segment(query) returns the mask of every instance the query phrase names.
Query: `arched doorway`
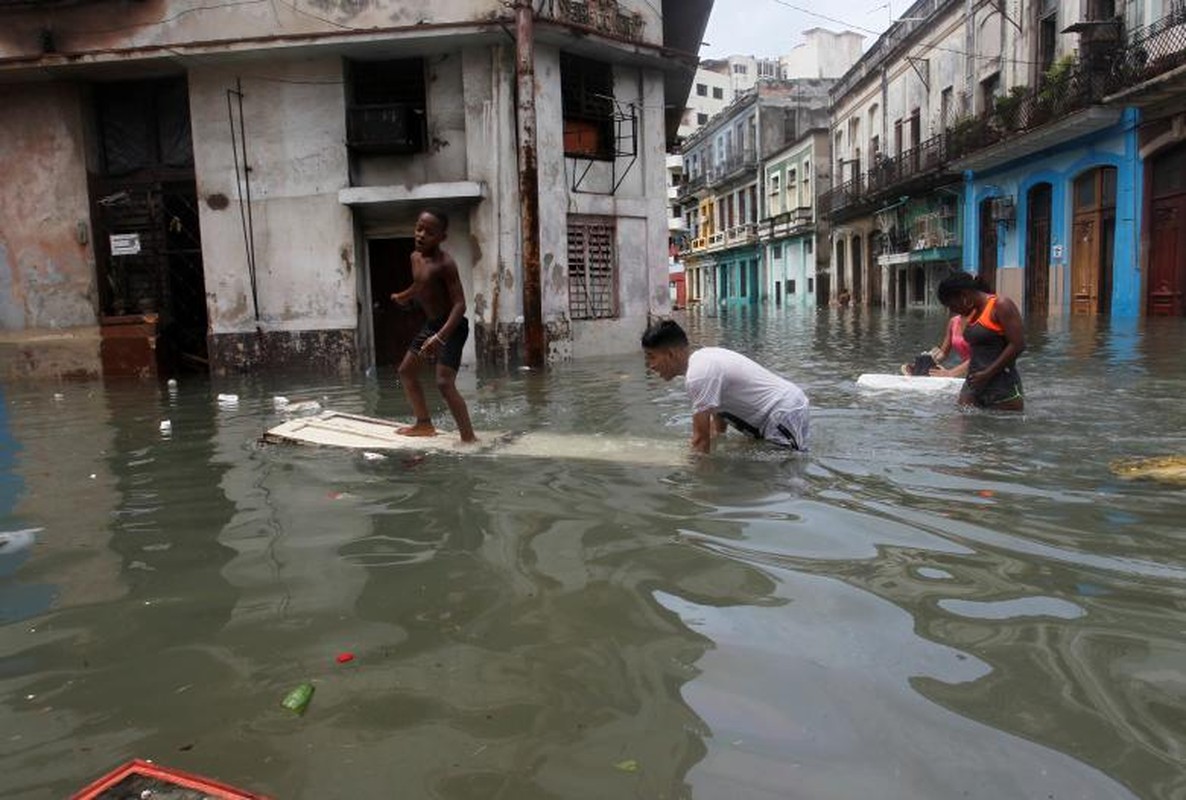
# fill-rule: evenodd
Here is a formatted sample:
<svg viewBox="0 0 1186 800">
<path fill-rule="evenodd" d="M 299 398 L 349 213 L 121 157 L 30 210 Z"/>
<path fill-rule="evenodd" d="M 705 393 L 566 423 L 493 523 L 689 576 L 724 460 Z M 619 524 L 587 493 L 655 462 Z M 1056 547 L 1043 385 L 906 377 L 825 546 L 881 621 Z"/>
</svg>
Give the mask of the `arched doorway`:
<svg viewBox="0 0 1186 800">
<path fill-rule="evenodd" d="M 1115 218 L 1117 169 L 1113 167 L 1100 167 L 1081 174 L 1073 183 L 1073 199 L 1074 211 L 1071 247 L 1071 308 L 1073 314 L 1089 314 L 1106 313 L 1110 310 L 1115 236 Z"/>
<path fill-rule="evenodd" d="M 1185 315 L 1186 309 L 1183 294 L 1186 290 L 1186 143 L 1182 143 L 1152 159 L 1151 194 L 1151 230 L 1147 308 L 1150 315 Z"/>
<path fill-rule="evenodd" d="M 1026 264 L 1025 269 L 1025 311 L 1028 316 L 1047 315 L 1049 308 L 1049 303 L 1052 197 L 1052 186 L 1048 182 L 1031 187 L 1027 194 Z"/>
<path fill-rule="evenodd" d="M 996 273 L 998 265 L 998 255 L 997 224 L 993 214 L 993 199 L 981 200 L 979 211 L 979 264 L 978 273 L 988 286 L 996 290 Z"/>
</svg>

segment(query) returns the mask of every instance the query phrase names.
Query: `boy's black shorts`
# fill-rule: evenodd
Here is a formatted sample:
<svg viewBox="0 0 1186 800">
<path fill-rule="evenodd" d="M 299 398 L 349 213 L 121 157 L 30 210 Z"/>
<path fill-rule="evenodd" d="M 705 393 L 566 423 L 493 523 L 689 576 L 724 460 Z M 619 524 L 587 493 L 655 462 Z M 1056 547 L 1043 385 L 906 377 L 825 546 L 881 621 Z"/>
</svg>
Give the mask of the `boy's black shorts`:
<svg viewBox="0 0 1186 800">
<path fill-rule="evenodd" d="M 438 349 L 434 359 L 430 359 L 439 364 L 447 366 L 457 371 L 460 366 L 463 349 L 469 334 L 469 324 L 467 318 L 462 317 L 459 323 Z M 417 334 L 409 346 L 409 350 L 414 354 L 418 354 L 426 340 L 437 333 L 446 322 L 448 318 L 440 318 L 426 323 Z"/>
</svg>

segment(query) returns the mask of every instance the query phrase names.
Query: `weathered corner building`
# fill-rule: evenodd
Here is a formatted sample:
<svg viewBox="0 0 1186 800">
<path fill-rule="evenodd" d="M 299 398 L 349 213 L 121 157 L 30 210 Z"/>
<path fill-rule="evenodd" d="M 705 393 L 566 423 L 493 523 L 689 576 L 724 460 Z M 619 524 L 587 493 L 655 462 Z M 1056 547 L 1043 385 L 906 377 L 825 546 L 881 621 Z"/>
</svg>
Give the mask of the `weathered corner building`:
<svg viewBox="0 0 1186 800">
<path fill-rule="evenodd" d="M 510 4 L 495 0 L 194 5 L 176 0 L 145 3 L 93 0 L 49 4 L 0 0 L 0 329 L 8 344 L 7 372 L 151 372 L 189 365 L 217 372 L 295 365 L 347 371 L 397 361 L 421 320 L 392 308 L 388 295 L 408 282 L 413 220 L 427 205 L 443 209 L 452 217 L 447 246 L 459 263 L 474 329 L 467 362 L 518 363 L 534 338 L 548 360 L 632 348 L 647 317 L 668 309 L 665 149 L 680 119 L 665 98 L 686 96 L 712 0 L 557 0 Z"/>
<path fill-rule="evenodd" d="M 1180 2 L 1150 4 L 1104 0 L 1023 2 L 1012 6 L 957 0 L 918 0 L 879 40 L 833 89 L 832 145 L 834 186 L 820 201 L 832 225 L 833 289 L 850 291 L 856 303 L 895 305 L 932 302 L 936 282 L 953 267 L 967 267 L 1022 303 L 1027 314 L 1065 313 L 1130 315 L 1186 312 L 1186 7 Z"/>
</svg>

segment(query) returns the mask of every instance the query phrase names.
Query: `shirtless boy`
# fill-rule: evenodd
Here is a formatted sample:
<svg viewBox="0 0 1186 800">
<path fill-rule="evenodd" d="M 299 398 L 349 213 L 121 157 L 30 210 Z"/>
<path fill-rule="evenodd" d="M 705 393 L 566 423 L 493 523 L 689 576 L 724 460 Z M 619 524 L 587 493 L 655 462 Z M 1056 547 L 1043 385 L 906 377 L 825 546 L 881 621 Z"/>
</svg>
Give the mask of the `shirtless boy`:
<svg viewBox="0 0 1186 800">
<path fill-rule="evenodd" d="M 425 361 L 436 363 L 436 384 L 454 419 L 463 442 L 477 442 L 465 401 L 454 384 L 470 326 L 465 316 L 466 302 L 457 267 L 453 258 L 440 248 L 447 235 L 448 217 L 441 211 L 429 210 L 421 213 L 414 229 L 415 251 L 411 257 L 413 283 L 406 290 L 391 295 L 391 300 L 401 307 L 416 299 L 429 319 L 410 344 L 398 371 L 415 418 L 415 424 L 397 429 L 396 433 L 407 436 L 432 436 L 436 434 L 418 372 Z"/>
</svg>

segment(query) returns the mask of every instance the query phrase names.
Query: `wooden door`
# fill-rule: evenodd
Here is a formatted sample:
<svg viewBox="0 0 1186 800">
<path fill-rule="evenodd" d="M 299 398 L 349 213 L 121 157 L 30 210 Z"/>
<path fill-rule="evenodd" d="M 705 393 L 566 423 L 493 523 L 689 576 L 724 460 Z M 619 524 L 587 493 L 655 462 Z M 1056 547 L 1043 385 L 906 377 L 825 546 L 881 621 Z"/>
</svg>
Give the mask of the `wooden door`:
<svg viewBox="0 0 1186 800">
<path fill-rule="evenodd" d="M 1088 314 L 1105 313 L 1110 310 L 1114 241 L 1117 170 L 1113 167 L 1100 167 L 1084 173 L 1074 181 L 1072 194 L 1074 210 L 1071 243 L 1071 286 L 1072 314 Z"/>
<path fill-rule="evenodd" d="M 1052 187 L 1045 183 L 1033 187 L 1027 194 L 1028 213 L 1026 239 L 1025 292 L 1025 308 L 1027 316 L 1047 315 L 1049 306 L 1049 270 L 1051 242 Z"/>
<path fill-rule="evenodd" d="M 1095 314 L 1098 306 L 1099 246 L 1098 237 L 1098 215 L 1095 211 L 1075 214 L 1072 232 L 1071 265 L 1072 297 L 1071 296 L 1072 315 Z"/>
<path fill-rule="evenodd" d="M 418 307 L 407 309 L 397 307 L 390 299 L 391 294 L 406 288 L 412 284 L 411 255 L 414 250 L 414 241 L 410 238 L 372 239 L 367 242 L 372 308 L 372 325 L 375 347 L 375 366 L 394 366 L 401 362 L 409 345 L 425 322 L 425 316 Z"/>
<path fill-rule="evenodd" d="M 991 199 L 981 201 L 979 213 L 979 268 L 978 273 L 984 282 L 995 291 L 998 256 L 997 225 L 992 213 L 993 203 Z"/>
<path fill-rule="evenodd" d="M 1151 315 L 1186 315 L 1186 302 L 1183 295 L 1186 290 L 1186 144 L 1176 147 L 1153 159 L 1151 183 L 1152 192 L 1150 253 L 1147 295 L 1147 312 Z"/>
</svg>

